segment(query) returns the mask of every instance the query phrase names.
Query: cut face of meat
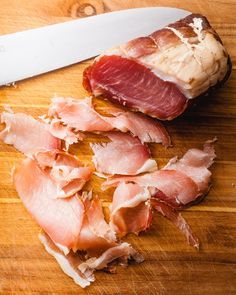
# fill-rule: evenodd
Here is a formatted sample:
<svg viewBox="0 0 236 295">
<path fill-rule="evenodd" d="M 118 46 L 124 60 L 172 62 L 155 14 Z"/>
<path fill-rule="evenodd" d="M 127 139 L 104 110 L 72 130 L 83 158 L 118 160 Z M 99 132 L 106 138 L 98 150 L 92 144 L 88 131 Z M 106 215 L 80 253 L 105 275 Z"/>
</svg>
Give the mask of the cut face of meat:
<svg viewBox="0 0 236 295">
<path fill-rule="evenodd" d="M 103 56 L 85 73 L 84 87 L 95 94 L 99 93 L 111 98 L 113 101 L 121 103 L 123 105 L 163 120 L 174 118 L 184 111 L 187 106 L 187 99 L 173 83 L 163 81 L 159 78 L 147 68 L 136 61 L 119 56 L 112 55 L 114 56 Z"/>
<path fill-rule="evenodd" d="M 94 152 L 93 161 L 98 172 L 112 175 L 116 174 L 127 175 L 134 175 L 145 172 L 157 170 L 157 166 L 156 161 L 150 158 L 150 154 L 148 148 L 140 142 L 138 138 L 135 138 L 130 135 L 117 132 L 118 133 L 112 132 L 114 133 L 107 133 L 107 136 L 113 141 L 109 143 L 97 144 L 89 144 Z"/>
<path fill-rule="evenodd" d="M 151 196 L 149 190 L 146 188 L 140 187 L 139 185 L 131 183 L 125 183 L 123 182 L 119 184 L 114 193 L 112 203 L 110 207 L 110 225 L 120 238 L 129 233 L 133 233 L 137 234 L 141 231 L 147 230 L 151 224 L 152 216 L 150 201 L 149 201 Z"/>
<path fill-rule="evenodd" d="M 0 116 L 0 122 L 6 124 L 5 129 L 0 132 L 0 139 L 6 143 L 11 144 L 18 150 L 28 156 L 31 156 L 35 153 L 41 151 L 47 151 L 55 149 L 59 149 L 61 146 L 61 140 L 53 136 L 50 132 L 47 125 L 34 119 L 34 118 L 28 115 L 21 113 L 13 113 L 3 112 Z"/>
</svg>

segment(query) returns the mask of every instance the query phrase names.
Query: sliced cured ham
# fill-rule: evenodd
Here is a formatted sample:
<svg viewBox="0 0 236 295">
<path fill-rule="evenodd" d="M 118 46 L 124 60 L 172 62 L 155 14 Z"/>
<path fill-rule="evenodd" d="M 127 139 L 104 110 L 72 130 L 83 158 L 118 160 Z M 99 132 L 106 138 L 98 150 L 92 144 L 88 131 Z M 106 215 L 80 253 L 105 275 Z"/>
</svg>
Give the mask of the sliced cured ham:
<svg viewBox="0 0 236 295">
<path fill-rule="evenodd" d="M 93 272 L 96 270 L 106 269 L 110 270 L 108 266 L 109 266 L 109 262 L 110 263 L 116 259 L 120 259 L 122 264 L 127 264 L 128 259 L 132 259 L 139 263 L 143 262 L 144 258 L 138 252 L 134 250 L 130 244 L 126 243 L 121 243 L 121 244 L 113 247 L 105 251 L 99 258 L 93 257 L 89 259 L 85 262 L 79 265 L 79 270 L 85 275 L 88 280 L 93 280 L 94 276 L 93 277 Z"/>
<path fill-rule="evenodd" d="M 151 224 L 152 218 L 152 208 L 159 212 L 173 223 L 184 235 L 191 246 L 198 248 L 199 246 L 199 242 L 192 232 L 191 228 L 181 214 L 165 202 L 159 200 L 155 194 L 151 197 L 153 190 L 149 190 L 134 183 L 129 183 L 121 182 L 116 189 L 113 196 L 113 201 L 110 208 L 110 225 L 116 232 L 119 237 L 122 237 L 129 233 L 133 233 L 138 234 L 140 231 L 147 230 Z"/>
<path fill-rule="evenodd" d="M 111 139 L 111 143 L 95 144 L 89 144 L 94 152 L 93 161 L 98 172 L 112 175 L 116 174 L 127 175 L 134 175 L 145 172 L 157 170 L 157 166 L 156 161 L 150 158 L 150 154 L 148 148 L 140 142 L 140 140 L 131 136 L 127 134 L 117 133 L 108 133 L 107 136 Z"/>
<path fill-rule="evenodd" d="M 96 197 L 90 201 L 86 193 L 84 199 L 83 199 L 85 211 L 85 214 L 82 227 L 77 241 L 77 245 L 76 249 L 82 250 L 86 250 L 90 256 L 96 256 L 100 255 L 105 250 L 117 245 L 116 237 L 115 233 L 106 222 L 104 218 L 102 207 L 101 203 L 98 197 Z"/>
<path fill-rule="evenodd" d="M 229 77 L 231 70 L 231 64 L 230 59 L 219 37 L 204 16 L 197 14 L 192 14 L 174 23 L 145 37 L 141 37 L 106 51 L 104 54 L 95 59 L 94 63 L 84 71 L 84 78 L 83 85 L 89 92 L 96 96 L 102 95 L 105 98 L 133 109 L 163 120 L 169 120 L 174 118 L 181 114 L 189 104 L 190 100 L 203 94 L 213 87 L 222 84 Z"/>
<path fill-rule="evenodd" d="M 192 201 L 196 199 L 199 195 L 198 188 L 195 182 L 191 178 L 187 176 L 183 173 L 175 170 L 160 170 L 138 176 L 128 176 L 118 177 L 105 181 L 102 186 L 105 188 L 112 186 L 116 186 L 122 181 L 135 183 L 141 186 L 146 187 L 156 188 L 155 193 L 156 197 L 160 200 L 164 201 L 172 206 L 177 208 L 187 204 Z"/>
<path fill-rule="evenodd" d="M 88 196 L 81 197 L 77 195 L 65 198 L 55 198 L 57 191 L 57 187 L 52 179 L 38 166 L 37 162 L 31 159 L 27 159 L 23 161 L 21 166 L 15 169 L 13 176 L 14 183 L 17 191 L 24 205 L 36 221 L 56 244 L 75 250 L 94 250 L 102 251 L 114 245 L 116 240 L 115 235 L 106 223 L 103 216 L 100 202 L 97 199 L 90 201 Z"/>
<path fill-rule="evenodd" d="M 74 100 L 70 98 L 54 98 L 48 112 L 49 116 L 54 118 L 51 123 L 51 130 L 53 134 L 63 139 L 68 138 L 71 142 L 75 142 L 77 139 L 70 135 L 73 130 L 78 138 L 78 131 L 101 132 L 111 131 L 115 129 L 124 132 L 130 132 L 132 135 L 140 138 L 141 142 L 150 142 L 163 143 L 163 145 L 170 145 L 170 138 L 166 130 L 161 123 L 158 122 L 141 114 L 129 112 L 114 108 L 106 108 L 105 111 L 110 116 L 103 116 L 94 109 L 91 98 L 87 98 L 83 100 Z M 70 132 L 68 135 L 68 129 L 64 128 L 68 127 Z"/>
<path fill-rule="evenodd" d="M 190 245 L 198 249 L 199 249 L 199 243 L 198 239 L 193 233 L 190 227 L 186 221 L 179 212 L 169 206 L 163 202 L 157 201 L 156 199 L 152 198 L 151 203 L 153 208 L 159 212 L 165 217 L 171 221 L 184 235 L 185 236 L 188 243 Z"/>
<path fill-rule="evenodd" d="M 66 150 L 68 150 L 69 146 L 73 144 L 78 142 L 79 140 L 83 140 L 85 136 L 80 132 L 73 130 L 73 128 L 72 128 L 67 125 L 63 125 L 60 119 L 54 119 L 48 124 L 50 124 L 49 127 L 50 133 L 55 137 L 64 140 L 66 144 Z"/>
<path fill-rule="evenodd" d="M 41 151 L 46 151 L 55 149 L 59 149 L 61 146 L 61 140 L 53 136 L 50 132 L 47 125 L 34 119 L 34 118 L 28 115 L 21 113 L 13 113 L 3 112 L 0 116 L 0 122 L 6 124 L 5 129 L 0 132 L 0 139 L 7 144 L 11 144 L 18 150 L 26 155 L 31 156 L 35 153 Z"/>
<path fill-rule="evenodd" d="M 84 288 L 90 285 L 95 279 L 94 274 L 93 274 L 95 270 L 110 269 L 109 264 L 115 260 L 119 263 L 118 259 L 123 263 L 128 261 L 128 259 L 132 259 L 139 263 L 145 259 L 141 256 L 138 252 L 134 250 L 130 244 L 126 243 L 122 243 L 111 248 L 102 253 L 100 257 L 92 257 L 86 260 L 84 258 L 85 255 L 81 254 L 78 252 L 75 253 L 71 251 L 66 255 L 55 245 L 48 235 L 43 232 L 39 234 L 39 239 L 45 248 L 48 253 L 54 257 L 65 274 L 72 278 L 74 282 Z"/>
<path fill-rule="evenodd" d="M 39 235 L 39 239 L 40 241 L 43 245 L 48 253 L 54 257 L 65 274 L 72 278 L 76 284 L 80 285 L 83 289 L 84 288 L 90 285 L 90 282 L 94 281 L 94 278 L 91 278 L 91 276 L 87 278 L 85 276 L 79 269 L 79 265 L 82 264 L 83 261 L 79 255 L 72 252 L 66 255 L 57 247 L 49 237 L 48 235 L 44 233 L 40 233 Z"/>
<path fill-rule="evenodd" d="M 72 128 L 75 128 L 81 131 L 109 131 L 114 128 L 102 118 L 99 113 L 96 112 L 93 107 L 91 98 L 85 98 L 87 99 L 77 101 L 70 98 L 52 98 L 52 104 L 50 105 L 48 114 L 51 116 L 60 118 L 62 122 Z"/>
<path fill-rule="evenodd" d="M 213 144 L 215 140 L 211 141 L 207 141 L 204 146 L 203 150 L 196 149 L 192 149 L 188 150 L 186 154 L 180 159 L 176 157 L 170 160 L 168 164 L 163 168 L 167 170 L 172 170 L 183 171 L 187 175 L 197 184 L 199 192 L 203 194 L 206 193 L 209 188 L 210 179 L 212 174 L 208 168 L 212 165 L 216 156 L 214 149 Z"/>
<path fill-rule="evenodd" d="M 40 168 L 35 160 L 29 159 L 25 159 L 20 166 L 15 169 L 13 175 L 13 181 L 16 189 L 24 205 L 35 220 L 49 236 L 53 241 L 53 242 L 69 248 L 76 248 L 78 239 L 83 223 L 83 217 L 85 214 L 85 209 L 82 201 L 77 195 L 67 198 L 54 198 L 57 194 L 57 187 L 51 178 Z"/>
<path fill-rule="evenodd" d="M 98 253 L 107 249 L 115 245 L 116 239 L 115 234 L 104 220 L 101 204 L 97 198 L 91 201 L 88 195 L 79 196 L 75 195 L 65 198 L 54 198 L 57 194 L 57 187 L 52 179 L 40 168 L 35 160 L 27 159 L 23 161 L 21 166 L 15 169 L 13 176 L 14 183 L 17 191 L 24 205 L 36 221 L 50 237 L 54 243 L 75 250 L 86 250 L 90 253 Z"/>
<path fill-rule="evenodd" d="M 151 195 L 148 189 L 132 183 L 127 183 L 121 182 L 116 189 L 113 196 L 113 200 L 110 209 L 110 225 L 120 238 L 129 233 L 133 233 L 137 234 L 148 229 L 151 223 L 152 218 L 152 214 L 150 200 Z"/>
<path fill-rule="evenodd" d="M 191 149 L 185 154 L 181 160 L 177 161 L 177 158 L 172 159 L 163 169 L 139 176 L 116 177 L 108 180 L 103 183 L 103 187 L 116 186 L 122 181 L 135 183 L 141 186 L 157 188 L 153 193 L 157 199 L 162 201 L 175 208 L 179 208 L 194 201 L 208 192 L 209 188 L 211 172 L 208 169 L 213 162 L 215 155 L 213 144 L 213 141 L 208 141 L 204 146 L 204 150 Z"/>
<path fill-rule="evenodd" d="M 92 167 L 84 167 L 82 163 L 76 157 L 64 152 L 56 150 L 46 152 L 39 152 L 34 155 L 34 157 L 38 163 L 38 164 L 44 171 L 51 179 L 54 183 L 57 188 L 57 195 L 53 196 L 56 198 L 63 198 L 68 197 L 73 195 L 82 189 L 85 184 L 90 178 L 93 171 Z"/>
<path fill-rule="evenodd" d="M 158 121 L 151 118 L 140 113 L 129 112 L 116 108 L 111 108 L 104 108 L 108 114 L 112 114 L 114 117 L 107 117 L 106 120 L 115 128 L 123 132 L 131 132 L 132 135 L 138 137 L 142 143 L 161 143 L 166 146 L 169 146 L 171 143 L 169 135 L 163 125 Z"/>
</svg>

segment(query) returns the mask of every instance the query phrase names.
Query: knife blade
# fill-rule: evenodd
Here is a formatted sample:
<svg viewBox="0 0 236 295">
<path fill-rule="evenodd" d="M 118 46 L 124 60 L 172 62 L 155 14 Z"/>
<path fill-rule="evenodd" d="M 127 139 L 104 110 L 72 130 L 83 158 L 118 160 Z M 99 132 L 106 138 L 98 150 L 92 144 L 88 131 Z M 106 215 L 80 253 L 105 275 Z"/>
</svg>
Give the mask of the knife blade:
<svg viewBox="0 0 236 295">
<path fill-rule="evenodd" d="M 0 85 L 4 85 L 31 77 L 77 63 L 96 56 L 100 54 L 105 50 L 111 47 L 128 41 L 134 38 L 146 35 L 171 23 L 190 14 L 190 12 L 181 9 L 164 7 L 150 7 L 148 8 L 140 8 L 117 11 L 98 15 L 43 27 L 35 29 L 0 36 Z"/>
</svg>

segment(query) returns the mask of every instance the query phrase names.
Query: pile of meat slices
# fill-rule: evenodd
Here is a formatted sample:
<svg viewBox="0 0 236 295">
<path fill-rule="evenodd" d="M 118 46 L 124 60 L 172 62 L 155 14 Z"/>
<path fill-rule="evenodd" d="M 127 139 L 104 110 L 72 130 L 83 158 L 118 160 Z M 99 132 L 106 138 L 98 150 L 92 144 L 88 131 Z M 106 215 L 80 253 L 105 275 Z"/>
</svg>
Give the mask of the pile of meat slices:
<svg viewBox="0 0 236 295">
<path fill-rule="evenodd" d="M 117 264 L 126 265 L 130 259 L 140 262 L 144 259 L 132 246 L 121 240 L 128 234 L 132 233 L 137 234 L 151 227 L 153 212 L 157 211 L 170 220 L 182 231 L 190 245 L 198 248 L 199 243 L 185 220 L 178 211 L 208 193 L 211 173 L 208 169 L 211 165 L 215 157 L 214 149 L 211 141 L 205 143 L 203 150 L 191 149 L 180 159 L 174 158 L 163 168 L 158 170 L 156 161 L 152 159 L 147 142 L 161 143 L 166 146 L 170 145 L 170 137 L 162 124 L 141 114 L 133 113 L 116 108 L 105 108 L 107 116 L 99 114 L 94 108 L 91 97 L 83 100 L 74 100 L 70 98 L 53 98 L 47 115 L 41 116 L 37 120 L 30 116 L 22 113 L 13 113 L 9 108 L 1 114 L 1 123 L 5 123 L 5 127 L 0 134 L 0 139 L 6 143 L 12 145 L 26 156 L 20 165 L 13 169 L 13 181 L 16 189 L 24 205 L 43 231 L 38 237 L 48 252 L 53 255 L 65 273 L 74 279 L 76 283 L 83 287 L 88 286 L 94 279 L 94 271 L 98 269 L 114 272 Z M 89 134 L 84 131 L 99 133 L 109 138 L 110 142 L 104 143 L 90 143 L 91 148 L 94 153 L 91 166 L 86 166 L 75 156 L 69 153 L 70 144 L 76 143 Z M 101 188 L 116 187 L 109 208 L 109 221 L 105 221 L 101 200 L 91 192 L 83 190 L 84 185 L 91 179 L 93 172 L 105 179 Z"/>
<path fill-rule="evenodd" d="M 179 115 L 185 110 L 191 99 L 205 93 L 212 87 L 223 83 L 230 74 L 230 59 L 218 35 L 211 27 L 205 17 L 193 14 L 148 36 L 136 39 L 108 51 L 97 59 L 84 73 L 84 87 L 95 96 L 103 95 L 108 99 L 129 107 L 137 113 L 115 107 L 105 107 L 102 114 L 96 111 L 91 98 L 76 100 L 69 98 L 54 98 L 46 115 L 40 116 L 38 120 L 24 113 L 15 113 L 8 107 L 1 115 L 1 123 L 5 123 L 5 128 L 0 133 L 0 139 L 25 154 L 26 158 L 13 172 L 13 183 L 24 205 L 42 229 L 39 238 L 47 251 L 57 260 L 63 271 L 82 287 L 88 286 L 94 279 L 94 271 L 102 269 L 114 273 L 116 265 L 126 265 L 132 259 L 139 263 L 143 261 L 143 257 L 129 244 L 123 240 L 127 234 L 138 234 L 151 226 L 153 213 L 157 211 L 171 221 L 185 236 L 189 244 L 198 248 L 199 243 L 185 219 L 180 215 L 180 210 L 200 200 L 209 190 L 211 174 L 209 168 L 213 163 L 215 156 L 213 141 L 207 141 L 202 150 L 193 148 L 187 151 L 181 159 L 173 158 L 162 169 L 158 169 L 156 162 L 151 156 L 147 143 L 158 143 L 168 147 L 170 143 L 170 138 L 162 123 L 143 114 L 164 120 L 173 118 Z M 93 154 L 91 165 L 86 165 L 75 156 L 69 153 L 71 144 L 80 143 L 87 135 L 88 131 L 108 137 L 108 142 L 90 143 Z M 102 189 L 115 187 L 109 209 L 109 219 L 104 218 L 102 201 L 92 192 L 85 191 L 84 187 L 94 174 L 104 178 Z"/>
</svg>

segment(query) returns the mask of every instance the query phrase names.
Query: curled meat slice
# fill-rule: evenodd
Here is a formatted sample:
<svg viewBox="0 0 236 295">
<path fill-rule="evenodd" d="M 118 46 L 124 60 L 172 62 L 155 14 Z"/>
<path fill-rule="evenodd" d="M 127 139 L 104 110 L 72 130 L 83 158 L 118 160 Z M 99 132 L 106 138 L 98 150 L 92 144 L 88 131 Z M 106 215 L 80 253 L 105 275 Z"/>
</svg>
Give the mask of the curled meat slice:
<svg viewBox="0 0 236 295">
<path fill-rule="evenodd" d="M 54 117 L 51 124 L 51 128 L 55 135 L 62 137 L 67 138 L 71 141 L 76 142 L 76 138 L 71 135 L 72 130 L 76 136 L 80 135 L 79 131 L 101 132 L 110 131 L 115 129 L 124 132 L 130 132 L 131 134 L 140 138 L 141 142 L 150 142 L 163 143 L 163 145 L 170 145 L 170 138 L 166 130 L 162 124 L 141 114 L 124 111 L 116 108 L 105 108 L 106 113 L 110 116 L 103 116 L 94 109 L 91 98 L 87 98 L 83 100 L 76 100 L 69 98 L 54 98 L 49 109 L 49 116 Z"/>
<path fill-rule="evenodd" d="M 134 250 L 130 244 L 126 243 L 121 243 L 121 244 L 108 249 L 99 257 L 98 258 L 94 257 L 93 257 L 89 259 L 85 262 L 79 265 L 79 269 L 85 276 L 88 280 L 93 280 L 94 276 L 93 274 L 95 270 L 100 270 L 106 268 L 109 270 L 109 263 L 117 259 L 121 260 L 122 264 L 127 264 L 128 259 L 132 259 L 139 263 L 143 262 L 144 258 L 138 252 Z"/>
<path fill-rule="evenodd" d="M 75 283 L 79 285 L 83 288 L 84 288 L 90 285 L 90 282 L 94 281 L 94 278 L 90 277 L 85 277 L 85 276 L 79 269 L 79 265 L 83 263 L 83 261 L 80 256 L 76 253 L 71 252 L 66 255 L 57 247 L 49 237 L 48 235 L 43 232 L 39 234 L 39 239 L 40 241 L 43 245 L 48 253 L 54 257 L 64 273 L 73 279 Z"/>
<path fill-rule="evenodd" d="M 13 176 L 14 183 L 17 191 L 23 203 L 32 216 L 36 221 L 49 236 L 53 242 L 69 249 L 78 250 L 86 250 L 90 253 L 99 253 L 116 244 L 116 238 L 114 233 L 104 219 L 101 204 L 97 198 L 91 201 L 90 196 L 84 193 L 83 197 L 76 195 L 66 198 L 54 198 L 57 193 L 57 188 L 53 180 L 40 168 L 35 160 L 27 159 L 23 161 L 21 166 L 15 169 Z"/>
<path fill-rule="evenodd" d="M 51 179 L 54 183 L 57 188 L 57 195 L 53 196 L 56 198 L 64 198 L 73 195 L 82 189 L 85 184 L 90 178 L 93 171 L 92 167 L 84 167 L 83 165 L 76 157 L 64 152 L 56 150 L 46 152 L 39 152 L 34 155 L 34 157 L 38 163 L 38 164 L 44 171 Z"/>
<path fill-rule="evenodd" d="M 175 158 L 170 161 L 163 169 L 139 176 L 116 177 L 109 179 L 102 184 L 103 188 L 111 186 L 116 186 L 123 181 L 136 183 L 141 186 L 157 188 L 154 192 L 156 198 L 168 204 L 173 207 L 178 208 L 188 204 L 194 201 L 199 197 L 204 195 L 208 192 L 209 188 L 211 172 L 208 169 L 213 162 L 215 155 L 214 148 L 212 144 L 213 141 L 208 141 L 204 146 L 203 150 L 194 149 L 190 149 L 179 161 Z"/>
<path fill-rule="evenodd" d="M 28 115 L 21 113 L 13 113 L 3 112 L 0 116 L 0 123 L 5 123 L 6 125 L 5 129 L 0 132 L 0 139 L 4 141 L 5 143 L 13 145 L 16 149 L 25 154 L 31 156 L 35 153 L 39 151 L 46 151 L 56 149 L 61 147 L 61 141 L 53 136 L 50 132 L 47 124 L 40 122 L 36 120 L 32 117 Z"/>
<path fill-rule="evenodd" d="M 36 221 L 50 237 L 53 241 L 53 242 L 69 248 L 73 248 L 77 245 L 77 241 L 83 224 L 83 218 L 85 213 L 85 209 L 83 203 L 79 197 L 75 195 L 67 198 L 54 198 L 57 194 L 57 188 L 53 180 L 40 168 L 35 160 L 29 159 L 25 159 L 20 166 L 15 169 L 13 175 L 13 179 L 15 187 L 25 207 Z"/>
<path fill-rule="evenodd" d="M 131 132 L 132 135 L 138 137 L 142 143 L 147 143 L 152 142 L 157 143 L 161 143 L 166 146 L 169 146 L 171 143 L 169 135 L 163 125 L 158 121 L 151 118 L 140 113 L 129 112 L 116 108 L 112 107 L 108 107 L 104 110 L 109 114 L 111 114 L 115 117 L 107 117 L 106 120 L 115 128 L 123 132 Z"/>
<path fill-rule="evenodd" d="M 150 154 L 148 148 L 140 142 L 138 138 L 135 138 L 127 134 L 117 133 L 108 133 L 107 136 L 112 140 L 110 143 L 96 144 L 89 144 L 94 152 L 93 161 L 98 172 L 112 175 L 116 174 L 127 175 L 134 175 L 148 171 L 152 171 L 157 169 L 157 165 L 154 159 L 150 159 Z"/>
<path fill-rule="evenodd" d="M 93 198 L 93 200 L 90 200 L 90 195 L 84 193 L 82 198 L 84 203 L 85 213 L 83 221 L 83 225 L 81 229 L 80 234 L 77 241 L 77 245 L 76 249 L 82 250 L 86 250 L 89 254 L 89 255 L 96 256 L 100 255 L 103 251 L 108 249 L 113 246 L 117 245 L 115 233 L 105 221 L 101 203 L 98 197 Z"/>
<path fill-rule="evenodd" d="M 163 202 L 161 202 L 154 198 L 152 198 L 151 201 L 152 207 L 159 212 L 165 217 L 171 221 L 184 235 L 185 236 L 188 243 L 190 245 L 199 249 L 199 242 L 197 237 L 195 237 L 190 227 L 187 222 L 180 213 Z"/>
<path fill-rule="evenodd" d="M 72 250 L 67 255 L 62 252 L 59 247 L 57 247 L 46 233 L 43 232 L 39 234 L 39 239 L 45 248 L 47 252 L 55 258 L 64 273 L 73 279 L 75 283 L 79 285 L 83 288 L 88 286 L 95 281 L 94 272 L 96 270 L 100 270 L 104 269 L 112 271 L 113 267 L 110 266 L 110 264 L 115 262 L 121 264 L 127 263 L 129 259 L 134 259 L 137 263 L 141 263 L 144 259 L 137 251 L 133 249 L 131 245 L 127 243 L 122 243 L 110 248 L 97 257 L 92 257 L 86 260 L 84 259 L 85 255 L 79 252 L 74 253 Z"/>
<path fill-rule="evenodd" d="M 113 129 L 113 128 L 110 124 L 103 120 L 102 116 L 93 109 L 91 98 L 87 98 L 82 100 L 75 100 L 71 98 L 62 98 L 58 97 L 52 99 L 52 104 L 50 105 L 48 114 L 51 116 L 60 118 L 61 122 L 62 122 L 72 128 L 75 128 L 81 131 L 109 131 Z"/>
<path fill-rule="evenodd" d="M 129 233 L 133 233 L 137 234 L 141 231 L 147 230 L 151 224 L 152 216 L 150 201 L 149 200 L 151 196 L 149 190 L 146 188 L 141 187 L 137 184 L 121 182 L 116 189 L 113 196 L 113 200 L 110 209 L 110 225 L 114 230 L 117 234 L 120 237 L 124 236 Z"/>
<path fill-rule="evenodd" d="M 130 176 L 116 177 L 112 179 L 107 180 L 101 185 L 105 188 L 113 186 L 117 186 L 122 181 L 135 183 L 141 186 L 146 187 L 156 188 L 158 190 L 154 190 L 157 198 L 177 208 L 187 204 L 192 201 L 196 199 L 199 195 L 198 188 L 195 182 L 191 178 L 187 176 L 183 173 L 175 170 L 160 170 L 138 176 Z"/>
<path fill-rule="evenodd" d="M 196 149 L 192 149 L 188 150 L 184 156 L 180 160 L 176 157 L 170 160 L 168 164 L 163 168 L 166 170 L 172 170 L 183 171 L 187 175 L 197 184 L 199 192 L 202 194 L 206 193 L 208 190 L 211 176 L 211 172 L 208 168 L 212 165 L 216 156 L 214 149 L 213 142 L 214 144 L 215 138 L 214 140 L 206 142 L 202 150 Z"/>
<path fill-rule="evenodd" d="M 73 130 L 73 128 L 72 128 L 67 125 L 63 125 L 60 119 L 52 119 L 50 123 L 49 128 L 50 132 L 54 137 L 59 138 L 65 141 L 66 145 L 66 150 L 68 150 L 69 146 L 73 144 L 78 142 L 79 140 L 83 140 L 85 135 L 80 132 Z"/>
</svg>

